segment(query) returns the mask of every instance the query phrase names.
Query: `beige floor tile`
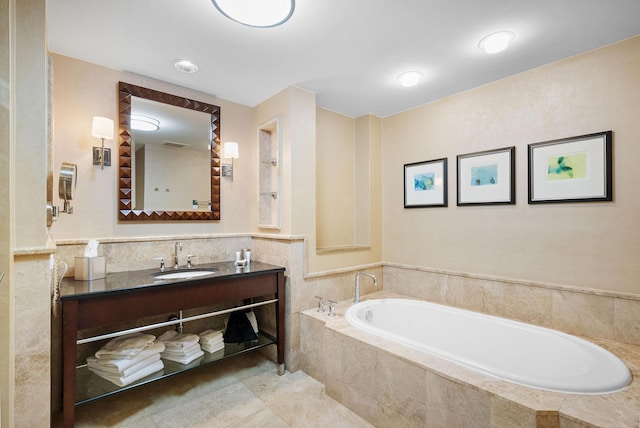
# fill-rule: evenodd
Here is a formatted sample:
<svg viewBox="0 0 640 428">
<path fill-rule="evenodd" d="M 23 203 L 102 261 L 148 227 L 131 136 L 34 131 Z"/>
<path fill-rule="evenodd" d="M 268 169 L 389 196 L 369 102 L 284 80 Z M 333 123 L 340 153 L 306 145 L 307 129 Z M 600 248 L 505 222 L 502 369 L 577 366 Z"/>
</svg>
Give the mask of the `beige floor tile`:
<svg viewBox="0 0 640 428">
<path fill-rule="evenodd" d="M 88 428 L 103 427 L 134 428 L 179 428 L 292 427 L 372 427 L 367 422 L 334 400 L 324 394 L 324 386 L 301 371 L 277 376 L 277 366 L 258 353 L 249 353 L 208 367 L 191 371 L 78 407 L 76 411 L 76 427 Z M 55 414 L 52 423 L 53 428 L 61 427 L 62 414 Z"/>
</svg>

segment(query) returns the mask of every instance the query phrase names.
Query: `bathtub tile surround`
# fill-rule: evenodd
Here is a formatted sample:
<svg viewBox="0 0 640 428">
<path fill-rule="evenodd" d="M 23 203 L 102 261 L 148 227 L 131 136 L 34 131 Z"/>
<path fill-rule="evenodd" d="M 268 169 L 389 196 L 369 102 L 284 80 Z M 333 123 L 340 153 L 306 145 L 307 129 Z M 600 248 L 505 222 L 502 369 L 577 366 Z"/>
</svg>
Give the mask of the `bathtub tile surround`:
<svg viewBox="0 0 640 428">
<path fill-rule="evenodd" d="M 386 264 L 384 268 L 385 290 L 407 296 L 493 315 L 501 316 L 570 333 L 581 336 L 619 341 L 625 343 L 640 345 L 640 296 L 626 293 L 620 293 L 568 286 L 489 277 L 458 272 L 443 271 L 407 266 Z"/>
<path fill-rule="evenodd" d="M 583 395 L 555 393 L 524 387 L 479 373 L 442 359 L 418 352 L 365 333 L 351 326 L 342 315 L 353 304 L 349 300 L 338 303 L 336 318 L 330 319 L 312 309 L 303 311 L 301 322 L 301 369 L 325 384 L 328 394 L 370 422 L 379 426 L 415 426 L 534 427 L 538 428 L 581 427 L 638 427 L 640 412 L 640 384 L 634 383 L 624 391 L 602 395 Z M 640 346 L 598 339 L 596 343 L 616 353 L 628 366 L 636 379 L 640 371 Z M 385 291 L 366 296 L 368 298 L 408 297 Z M 344 348 L 343 353 L 326 351 L 330 346 Z M 361 361 L 353 358 L 351 349 L 363 354 Z M 354 364 L 355 359 L 361 364 L 357 368 Z M 352 393 L 357 387 L 361 394 Z M 364 388 L 378 388 L 373 391 Z"/>
</svg>

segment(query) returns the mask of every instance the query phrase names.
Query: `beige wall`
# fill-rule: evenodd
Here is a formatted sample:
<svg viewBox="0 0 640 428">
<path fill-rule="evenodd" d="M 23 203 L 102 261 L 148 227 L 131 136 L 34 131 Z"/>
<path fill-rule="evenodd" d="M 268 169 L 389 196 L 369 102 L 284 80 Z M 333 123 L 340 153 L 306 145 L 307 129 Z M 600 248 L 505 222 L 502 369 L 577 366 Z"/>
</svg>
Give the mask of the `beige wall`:
<svg viewBox="0 0 640 428">
<path fill-rule="evenodd" d="M 78 182 L 73 205 L 74 211 L 72 215 L 62 214 L 52 227 L 52 234 L 56 240 L 71 239 L 109 238 L 127 236 L 161 236 L 199 234 L 247 232 L 251 226 L 252 189 L 254 172 L 253 155 L 255 148 L 255 135 L 252 131 L 253 109 L 248 107 L 218 99 L 210 95 L 130 73 L 111 69 L 59 55 L 53 54 L 54 90 L 53 94 L 54 126 L 54 170 L 57 178 L 60 163 L 64 161 L 78 164 Z M 99 140 L 91 137 L 92 116 L 103 116 L 111 118 L 117 123 L 117 81 L 122 81 L 214 104 L 221 106 L 221 141 L 238 141 L 240 157 L 234 161 L 235 168 L 233 181 L 227 178 L 221 179 L 221 220 L 217 222 L 199 222 L 145 223 L 137 222 L 117 223 L 117 141 L 105 141 L 106 146 L 112 149 L 112 166 L 104 169 L 92 165 L 92 147 L 99 145 Z M 63 205 L 55 194 L 55 204 Z"/>
<path fill-rule="evenodd" d="M 355 230 L 355 182 L 354 178 L 355 154 L 355 119 L 318 107 L 316 115 L 317 137 L 317 161 L 316 182 L 317 222 L 316 235 L 318 248 L 353 245 Z"/>
<path fill-rule="evenodd" d="M 637 259 L 640 252 L 640 201 L 636 184 L 637 166 L 640 156 L 638 111 L 640 96 L 640 36 L 632 39 L 524 73 L 383 119 L 383 219 L 384 261 L 465 272 L 640 294 L 640 264 Z M 527 144 L 597 132 L 614 131 L 614 201 L 610 203 L 527 205 Z M 516 146 L 516 206 L 456 207 L 456 155 L 503 147 Z M 443 157 L 449 158 L 449 208 L 403 209 L 403 164 Z"/>
</svg>

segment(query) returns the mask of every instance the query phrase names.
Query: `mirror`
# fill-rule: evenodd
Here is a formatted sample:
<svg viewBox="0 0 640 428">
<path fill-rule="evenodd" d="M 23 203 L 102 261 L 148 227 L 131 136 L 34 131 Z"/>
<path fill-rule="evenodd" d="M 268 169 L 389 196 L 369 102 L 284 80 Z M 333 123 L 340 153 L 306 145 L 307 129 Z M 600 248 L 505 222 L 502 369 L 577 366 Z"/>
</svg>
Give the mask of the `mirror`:
<svg viewBox="0 0 640 428">
<path fill-rule="evenodd" d="M 220 107 L 119 81 L 119 192 L 118 199 L 119 221 L 158 220 L 220 220 Z M 132 124 L 138 115 L 153 130 L 145 131 L 133 129 Z M 160 122 L 153 125 L 154 119 Z"/>
</svg>

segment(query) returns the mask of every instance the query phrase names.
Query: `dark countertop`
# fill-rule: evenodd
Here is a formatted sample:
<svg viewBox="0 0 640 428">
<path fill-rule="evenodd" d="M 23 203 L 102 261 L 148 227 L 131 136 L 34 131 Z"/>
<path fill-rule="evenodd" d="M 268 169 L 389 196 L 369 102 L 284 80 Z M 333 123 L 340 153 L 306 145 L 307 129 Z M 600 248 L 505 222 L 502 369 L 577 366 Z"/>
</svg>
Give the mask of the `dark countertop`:
<svg viewBox="0 0 640 428">
<path fill-rule="evenodd" d="M 161 273 L 159 269 L 153 269 L 108 273 L 105 278 L 89 281 L 82 281 L 69 277 L 62 280 L 60 286 L 60 300 L 76 300 L 109 294 L 136 291 L 144 288 L 174 286 L 188 282 L 192 283 L 221 280 L 284 271 L 285 268 L 255 261 L 251 262 L 248 266 L 236 268 L 232 261 L 206 264 L 194 265 L 191 270 L 199 270 L 216 269 L 213 274 L 185 279 L 166 279 L 162 280 L 156 279 L 152 275 Z M 164 273 L 177 272 L 169 267 Z M 178 271 L 185 271 L 188 269 L 179 269 Z"/>
</svg>

